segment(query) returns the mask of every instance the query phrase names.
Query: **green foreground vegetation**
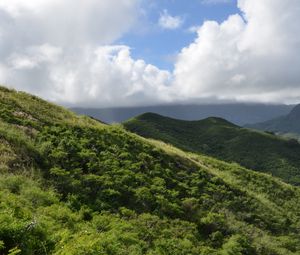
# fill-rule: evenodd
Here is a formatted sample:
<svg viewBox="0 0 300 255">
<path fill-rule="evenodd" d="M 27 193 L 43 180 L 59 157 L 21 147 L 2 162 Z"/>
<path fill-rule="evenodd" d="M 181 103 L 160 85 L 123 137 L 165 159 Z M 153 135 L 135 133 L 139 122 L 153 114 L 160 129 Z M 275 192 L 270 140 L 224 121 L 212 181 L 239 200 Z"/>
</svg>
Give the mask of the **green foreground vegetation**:
<svg viewBox="0 0 300 255">
<path fill-rule="evenodd" d="M 120 126 L 108 126 L 86 117 L 80 117 L 64 109 L 27 94 L 0 87 L 0 254 L 100 254 L 117 255 L 121 254 L 206 255 L 279 255 L 300 254 L 300 188 L 285 183 L 268 175 L 245 169 L 236 164 L 230 164 L 205 156 L 184 152 L 176 148 L 158 141 L 148 140 L 126 131 Z"/>
<path fill-rule="evenodd" d="M 174 119 L 151 113 L 147 113 L 129 120 L 123 124 L 126 129 L 147 138 L 157 139 L 173 145 L 186 151 L 198 153 L 214 157 L 227 162 L 236 162 L 247 168 L 262 172 L 268 173 L 294 185 L 300 185 L 300 143 L 295 139 L 277 136 L 270 132 L 258 131 L 240 127 L 220 118 L 209 118 L 198 121 L 187 121 Z"/>
</svg>

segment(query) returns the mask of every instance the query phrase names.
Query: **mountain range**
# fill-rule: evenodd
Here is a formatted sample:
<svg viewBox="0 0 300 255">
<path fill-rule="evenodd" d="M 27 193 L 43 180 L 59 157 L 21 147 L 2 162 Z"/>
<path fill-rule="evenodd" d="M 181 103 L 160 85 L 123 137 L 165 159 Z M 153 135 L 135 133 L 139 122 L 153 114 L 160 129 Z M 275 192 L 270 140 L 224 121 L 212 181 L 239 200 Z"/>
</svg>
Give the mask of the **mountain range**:
<svg viewBox="0 0 300 255">
<path fill-rule="evenodd" d="M 296 134 L 300 137 L 300 105 L 296 105 L 288 114 L 267 121 L 254 124 L 246 125 L 249 127 L 261 130 L 265 130 L 277 133 L 284 134 Z"/>
<path fill-rule="evenodd" d="M 127 130 L 121 125 L 107 125 L 86 116 L 80 116 L 59 106 L 49 103 L 29 94 L 0 87 L 0 254 L 60 254 L 161 255 L 200 255 L 298 255 L 300 250 L 300 188 L 270 174 L 275 164 L 283 163 L 289 158 L 283 158 L 261 172 L 243 167 L 236 163 L 229 163 L 197 151 L 201 146 L 196 137 L 192 138 L 192 133 L 182 140 L 175 138 L 178 148 L 162 141 L 144 138 Z M 243 138 L 247 134 L 245 130 L 222 119 L 212 118 L 196 123 L 197 127 L 206 124 L 211 133 L 215 125 L 216 135 L 221 128 L 224 138 L 217 137 L 207 146 L 220 151 L 219 156 L 224 149 L 224 139 L 239 132 Z M 266 141 L 273 141 L 272 146 L 289 144 L 265 133 Z M 175 132 L 180 138 L 182 125 L 191 125 L 183 121 L 182 124 L 166 135 L 169 139 Z M 198 146 L 193 148 L 187 139 L 193 139 Z M 162 118 L 151 114 L 143 117 L 158 119 Z M 290 144 L 294 149 L 298 150 L 298 144 Z M 246 150 L 248 145 L 244 145 L 238 149 Z M 265 150 L 256 153 L 268 155 Z M 160 121 L 171 122 L 164 118 Z"/>
<path fill-rule="evenodd" d="M 240 127 L 225 120 L 220 118 L 213 117 L 198 121 L 187 121 L 174 119 L 151 113 L 147 113 L 129 120 L 123 123 L 124 127 L 128 130 L 144 137 L 163 141 L 171 144 L 186 151 L 204 154 L 210 156 L 229 162 L 236 162 L 245 167 L 258 171 L 266 172 L 281 178 L 290 183 L 300 185 L 300 144 L 296 141 L 292 139 L 287 139 L 268 133 Z"/>
<path fill-rule="evenodd" d="M 229 104 L 185 105 L 172 105 L 131 107 L 115 108 L 108 108 L 104 109 L 98 108 L 72 108 L 71 110 L 79 114 L 87 115 L 107 123 L 121 123 L 131 118 L 144 113 L 151 112 L 170 117 L 178 119 L 189 120 L 198 120 L 213 116 L 227 119 L 229 121 L 238 125 L 252 124 L 272 119 L 289 113 L 294 106 L 294 105 L 251 104 L 233 104 Z"/>
</svg>

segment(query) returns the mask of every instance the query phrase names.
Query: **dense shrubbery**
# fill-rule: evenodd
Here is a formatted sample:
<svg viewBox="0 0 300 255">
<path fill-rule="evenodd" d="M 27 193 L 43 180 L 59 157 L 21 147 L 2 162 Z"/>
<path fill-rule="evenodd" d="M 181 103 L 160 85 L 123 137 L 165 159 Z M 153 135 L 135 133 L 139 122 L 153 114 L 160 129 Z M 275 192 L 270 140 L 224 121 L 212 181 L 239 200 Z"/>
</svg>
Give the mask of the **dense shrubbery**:
<svg viewBox="0 0 300 255">
<path fill-rule="evenodd" d="M 148 141 L 129 133 L 118 127 L 106 126 L 91 120 L 77 117 L 67 111 L 30 96 L 0 89 L 0 102 L 12 106 L 17 102 L 19 114 L 14 114 L 14 108 L 4 117 L 0 117 L 0 254 L 84 254 L 183 255 L 187 254 L 220 255 L 238 254 L 247 255 L 296 254 L 300 250 L 299 223 L 299 189 L 283 183 L 271 177 L 212 159 L 186 153 L 159 143 Z M 32 115 L 35 123 L 15 121 Z"/>
<path fill-rule="evenodd" d="M 0 225 L 1 253 L 6 254 L 13 251 L 18 251 L 22 254 L 74 254 L 172 254 L 212 254 L 217 251 L 209 246 L 221 247 L 224 237 L 220 232 L 216 232 L 212 237 L 213 244 L 205 244 L 205 240 L 200 234 L 196 224 L 187 221 L 164 218 L 149 214 L 138 214 L 131 210 L 124 208 L 120 208 L 119 213 L 115 214 L 104 212 L 100 213 L 94 212 L 84 206 L 78 211 L 74 212 L 65 204 L 61 203 L 55 193 L 43 190 L 38 183 L 22 176 L 8 176 L 2 175 L 0 179 L 0 191 L 1 204 Z M 240 236 L 235 235 L 225 240 L 222 250 L 244 250 L 247 255 L 253 250 L 248 241 Z M 202 224 L 215 224 L 215 216 L 208 216 Z"/>
</svg>

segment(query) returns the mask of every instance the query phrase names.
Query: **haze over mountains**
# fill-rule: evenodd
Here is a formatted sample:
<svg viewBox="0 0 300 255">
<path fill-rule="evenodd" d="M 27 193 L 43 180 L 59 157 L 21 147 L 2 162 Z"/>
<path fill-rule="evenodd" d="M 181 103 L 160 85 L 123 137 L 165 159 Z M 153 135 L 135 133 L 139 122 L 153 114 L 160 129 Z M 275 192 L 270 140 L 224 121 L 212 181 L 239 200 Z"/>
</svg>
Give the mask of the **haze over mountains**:
<svg viewBox="0 0 300 255">
<path fill-rule="evenodd" d="M 272 119 L 289 113 L 294 106 L 295 105 L 249 104 L 208 104 L 206 105 L 175 105 L 153 106 L 146 107 L 116 108 L 108 108 L 104 109 L 98 108 L 90 109 L 92 108 L 72 108 L 73 111 L 80 114 L 91 116 L 107 123 L 122 122 L 136 116 L 147 112 L 151 112 L 174 118 L 185 120 L 198 120 L 213 116 L 227 119 L 227 120 L 236 124 L 241 125 L 260 122 Z"/>
<path fill-rule="evenodd" d="M 296 105 L 288 114 L 263 122 L 250 125 L 247 125 L 248 127 L 275 132 L 283 134 L 288 134 L 288 133 L 300 135 L 300 105 Z"/>
</svg>

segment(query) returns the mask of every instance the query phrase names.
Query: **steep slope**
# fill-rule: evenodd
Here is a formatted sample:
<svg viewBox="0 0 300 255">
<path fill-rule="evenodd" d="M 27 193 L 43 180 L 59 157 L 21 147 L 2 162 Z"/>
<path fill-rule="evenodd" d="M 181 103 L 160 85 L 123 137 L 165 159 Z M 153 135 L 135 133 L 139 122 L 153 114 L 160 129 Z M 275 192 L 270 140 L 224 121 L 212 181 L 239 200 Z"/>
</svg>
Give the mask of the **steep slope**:
<svg viewBox="0 0 300 255">
<path fill-rule="evenodd" d="M 270 176 L 244 169 L 235 164 L 229 164 L 203 156 L 186 153 L 178 149 L 159 142 L 147 140 L 130 133 L 117 126 L 108 126 L 84 117 L 79 117 L 61 108 L 26 94 L 0 88 L 1 113 L 0 120 L 0 254 L 7 254 L 174 254 L 239 254 L 248 255 L 299 254 L 300 232 L 300 192 L 298 188 L 284 183 Z"/>
<path fill-rule="evenodd" d="M 189 151 L 202 153 L 229 162 L 236 162 L 245 167 L 255 170 L 268 173 L 281 178 L 287 182 L 298 185 L 300 185 L 300 146 L 296 141 L 285 139 L 266 133 L 239 127 L 223 119 L 217 118 L 209 118 L 198 121 L 185 121 L 168 118 L 156 114 L 148 113 L 132 119 L 124 123 L 126 129 L 145 137 L 160 140 L 172 144 L 177 147 Z"/>
<path fill-rule="evenodd" d="M 267 121 L 258 123 L 257 124 L 247 125 L 249 127 L 261 130 L 265 130 L 284 134 L 288 133 L 300 135 L 300 105 L 298 105 L 294 107 L 290 113 L 284 116 Z"/>
</svg>

